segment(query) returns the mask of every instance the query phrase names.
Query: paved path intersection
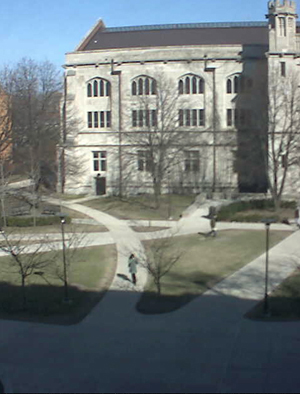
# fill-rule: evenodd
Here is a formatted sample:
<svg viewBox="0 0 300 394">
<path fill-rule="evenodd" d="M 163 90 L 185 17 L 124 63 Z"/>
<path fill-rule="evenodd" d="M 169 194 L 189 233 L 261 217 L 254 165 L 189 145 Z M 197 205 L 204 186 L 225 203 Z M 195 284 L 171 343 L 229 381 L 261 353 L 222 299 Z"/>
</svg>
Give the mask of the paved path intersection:
<svg viewBox="0 0 300 394">
<path fill-rule="evenodd" d="M 146 392 L 217 392 L 221 393 L 248 392 L 298 392 L 300 387 L 299 363 L 300 351 L 299 323 L 265 323 L 246 320 L 242 317 L 262 296 L 263 265 L 264 259 L 263 255 L 183 308 L 170 314 L 145 316 L 137 313 L 135 307 L 147 275 L 141 275 L 137 291 L 132 285 L 125 292 L 117 277 L 113 283 L 112 288 L 86 319 L 74 326 L 56 326 L 8 321 L 0 321 L 0 378 L 4 384 L 7 392 Z M 142 255 L 141 236 L 134 233 L 127 224 L 104 214 L 79 205 L 67 204 L 71 208 L 86 213 L 107 227 L 118 248 L 118 272 L 127 272 L 127 262 L 128 252 L 133 250 Z M 300 260 L 300 234 L 298 230 L 271 251 L 270 281 L 273 287 L 292 271 Z M 177 226 L 183 234 L 207 230 L 208 223 L 201 218 L 203 212 L 197 210 L 188 217 L 184 217 Z"/>
</svg>

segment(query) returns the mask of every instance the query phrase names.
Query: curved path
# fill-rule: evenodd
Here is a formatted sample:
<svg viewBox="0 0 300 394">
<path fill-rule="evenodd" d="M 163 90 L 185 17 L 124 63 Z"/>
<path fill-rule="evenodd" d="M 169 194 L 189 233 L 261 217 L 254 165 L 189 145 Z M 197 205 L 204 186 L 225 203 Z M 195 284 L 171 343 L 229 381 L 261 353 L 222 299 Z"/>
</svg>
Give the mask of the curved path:
<svg viewBox="0 0 300 394">
<path fill-rule="evenodd" d="M 72 210 L 83 213 L 108 228 L 110 235 L 114 240 L 116 245 L 118 256 L 116 274 L 109 290 L 134 290 L 138 292 L 142 292 L 147 280 L 147 274 L 145 270 L 141 268 L 139 269 L 138 278 L 138 282 L 136 286 L 133 286 L 131 282 L 123 279 L 126 276 L 130 276 L 128 272 L 128 257 L 130 253 L 135 253 L 138 258 L 142 260 L 145 258 L 144 249 L 142 243 L 135 233 L 126 222 L 118 219 L 112 216 L 97 210 L 75 203 L 57 200 L 48 198 L 47 201 L 57 205 L 61 205 Z M 99 237 L 101 237 L 101 233 L 99 233 Z"/>
</svg>

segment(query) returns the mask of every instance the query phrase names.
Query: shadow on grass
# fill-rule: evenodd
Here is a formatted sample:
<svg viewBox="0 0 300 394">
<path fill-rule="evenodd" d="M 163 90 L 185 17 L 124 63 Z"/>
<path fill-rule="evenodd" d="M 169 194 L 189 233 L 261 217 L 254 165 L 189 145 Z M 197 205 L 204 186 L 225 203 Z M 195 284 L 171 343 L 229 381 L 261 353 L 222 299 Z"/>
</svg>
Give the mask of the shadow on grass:
<svg viewBox="0 0 300 394">
<path fill-rule="evenodd" d="M 259 302 L 255 307 L 245 314 L 245 317 L 252 320 L 271 321 L 277 322 L 280 321 L 300 321 L 300 297 L 285 297 L 273 296 L 269 298 L 269 313 L 267 316 L 264 312 L 264 301 Z"/>
<path fill-rule="evenodd" d="M 173 312 L 185 306 L 199 296 L 201 296 L 205 291 L 210 289 L 220 278 L 206 273 L 201 272 L 193 273 L 192 271 L 188 277 L 184 278 L 180 274 L 172 272 L 174 273 L 169 273 L 169 278 L 170 282 L 164 283 L 162 285 L 162 294 L 158 295 L 156 291 L 145 291 L 138 302 L 136 307 L 138 312 L 145 314 L 160 314 Z"/>
<path fill-rule="evenodd" d="M 27 285 L 27 308 L 25 311 L 22 306 L 22 295 L 20 286 L 14 286 L 5 282 L 0 282 L 0 319 L 36 322 L 49 324 L 66 325 L 76 324 L 83 320 L 99 302 L 105 293 L 89 290 L 80 289 L 74 286 L 69 285 L 69 295 L 70 303 L 63 302 L 64 296 L 64 291 L 63 287 L 42 285 Z"/>
</svg>

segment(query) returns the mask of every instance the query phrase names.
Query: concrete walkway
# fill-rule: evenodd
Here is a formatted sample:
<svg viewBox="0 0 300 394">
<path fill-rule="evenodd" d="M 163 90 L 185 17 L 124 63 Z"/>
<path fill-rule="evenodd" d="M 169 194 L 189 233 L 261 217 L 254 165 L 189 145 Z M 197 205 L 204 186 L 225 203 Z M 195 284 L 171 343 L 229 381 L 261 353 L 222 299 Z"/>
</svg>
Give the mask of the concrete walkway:
<svg viewBox="0 0 300 394">
<path fill-rule="evenodd" d="M 20 393 L 67 392 L 151 393 L 199 393 L 262 393 L 299 392 L 300 383 L 299 366 L 300 348 L 299 333 L 300 323 L 265 323 L 246 320 L 242 316 L 262 298 L 264 271 L 264 255 L 223 281 L 201 297 L 197 298 L 176 312 L 160 315 L 142 315 L 136 312 L 135 307 L 143 282 L 137 291 L 125 291 L 121 282 L 114 281 L 113 288 L 81 324 L 65 327 L 0 320 L 0 378 L 8 392 Z M 113 240 L 117 243 L 119 260 L 118 271 L 127 272 L 127 262 L 128 252 L 133 250 L 142 253 L 140 240 L 127 224 L 107 215 L 69 202 L 68 207 L 89 215 L 109 228 Z M 298 230 L 270 252 L 270 282 L 273 287 L 294 269 L 300 260 L 300 233 Z M 205 230 L 209 224 L 196 211 L 189 217 L 185 217 L 177 224 L 181 232 Z M 127 290 L 136 290 L 129 283 Z"/>
</svg>

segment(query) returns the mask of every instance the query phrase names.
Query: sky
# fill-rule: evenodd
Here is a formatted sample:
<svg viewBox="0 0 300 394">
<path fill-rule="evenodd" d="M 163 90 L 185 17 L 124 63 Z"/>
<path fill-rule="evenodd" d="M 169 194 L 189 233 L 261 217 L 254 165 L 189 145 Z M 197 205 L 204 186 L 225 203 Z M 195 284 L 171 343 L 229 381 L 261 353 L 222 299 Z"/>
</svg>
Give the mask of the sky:
<svg viewBox="0 0 300 394">
<path fill-rule="evenodd" d="M 38 61 L 48 60 L 59 67 L 64 64 L 65 53 L 72 52 L 86 34 L 96 23 L 100 17 L 108 27 L 179 23 L 223 22 L 238 21 L 264 21 L 267 10 L 267 0 L 115 0 L 1 0 L 0 7 L 0 67 L 6 64 L 16 63 L 24 57 L 28 57 Z M 300 0 L 296 0 L 297 9 L 300 14 Z"/>
</svg>

